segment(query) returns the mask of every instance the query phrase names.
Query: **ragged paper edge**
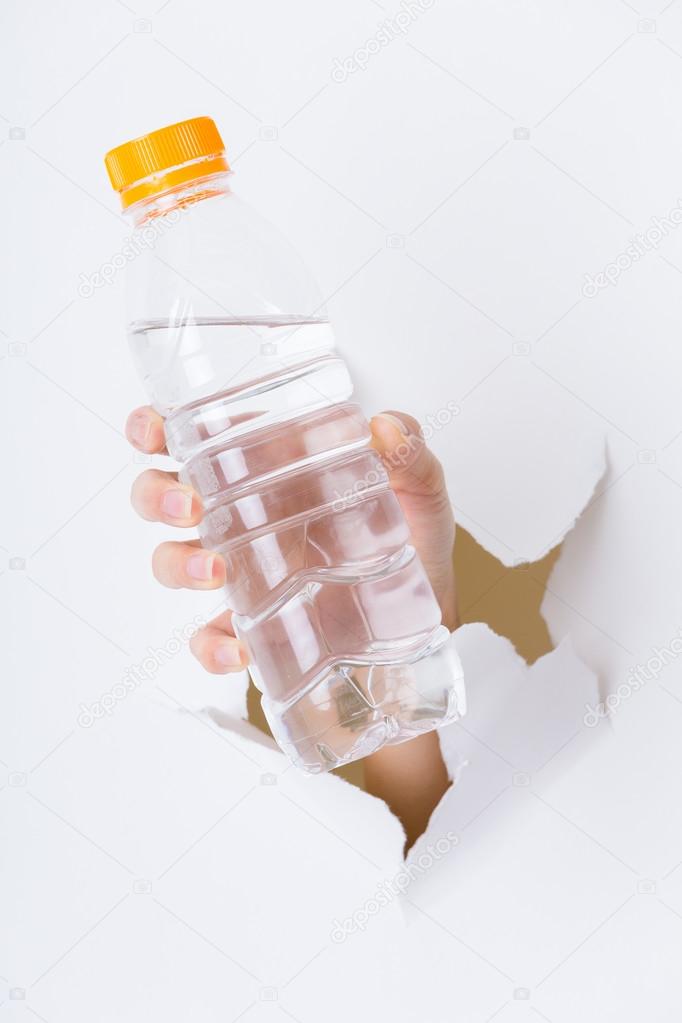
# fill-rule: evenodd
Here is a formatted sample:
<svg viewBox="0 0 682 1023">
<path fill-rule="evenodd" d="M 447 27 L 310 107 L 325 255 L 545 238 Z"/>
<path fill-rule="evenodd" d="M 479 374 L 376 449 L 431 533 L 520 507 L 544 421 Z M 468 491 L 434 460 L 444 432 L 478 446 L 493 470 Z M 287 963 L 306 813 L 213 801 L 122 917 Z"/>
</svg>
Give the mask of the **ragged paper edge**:
<svg viewBox="0 0 682 1023">
<path fill-rule="evenodd" d="M 459 648 L 470 697 L 470 713 L 464 720 L 439 731 L 441 750 L 452 784 L 435 809 L 425 831 L 408 853 L 406 863 L 415 862 L 447 836 L 457 835 L 488 809 L 498 796 L 514 785 L 531 784 L 533 772 L 542 770 L 583 731 L 590 732 L 584 724 L 584 704 L 596 701 L 599 689 L 598 676 L 576 653 L 569 637 L 564 638 L 556 648 L 529 666 L 506 637 L 500 636 L 483 623 L 462 626 L 453 636 Z M 559 705 L 552 699 L 552 688 L 563 695 L 563 704 Z M 472 749 L 482 754 L 478 760 L 469 753 Z M 480 699 L 480 689 L 487 690 Z"/>
<path fill-rule="evenodd" d="M 531 676 L 534 671 L 541 672 L 556 654 L 559 647 L 529 667 L 510 642 L 482 624 L 464 626 L 452 633 L 450 639 L 451 649 L 458 660 L 460 668 L 456 682 L 457 697 L 460 717 L 466 715 L 467 689 L 477 685 L 476 657 L 466 657 L 463 665 L 459 650 L 465 637 L 478 628 L 480 650 L 496 648 L 500 663 L 504 662 L 505 674 Z M 248 722 L 246 700 L 248 677 L 245 673 L 235 682 L 239 689 L 232 692 L 229 710 L 206 706 L 201 711 L 214 725 L 231 733 L 236 741 L 252 752 L 256 751 L 272 764 L 277 775 L 286 771 L 289 763 L 271 738 Z M 381 800 L 351 785 L 338 776 L 326 775 L 318 785 L 319 790 L 324 786 L 326 798 L 345 802 L 349 799 L 359 808 L 372 806 L 375 815 L 380 803 L 386 820 L 381 824 L 374 818 L 372 827 L 388 827 L 393 833 L 390 845 L 395 848 L 396 858 L 401 858 L 405 835 L 402 825 Z M 455 747 L 448 749 L 441 732 L 441 748 L 452 785 L 434 811 L 426 830 L 413 847 L 407 858 L 415 856 L 447 818 L 454 789 L 474 783 L 475 778 L 464 757 L 459 756 Z M 564 528 L 543 551 L 539 550 L 532 555 L 532 560 L 536 560 L 560 543 L 573 528 L 594 499 L 607 467 L 606 444 L 602 437 L 593 468 L 584 490 L 576 495 L 575 511 Z M 497 544 L 486 543 L 482 526 L 476 539 L 487 549 Z M 509 565 L 512 559 L 500 557 L 502 562 Z M 597 680 L 594 676 L 594 695 L 597 691 Z M 509 693 L 499 693 L 504 702 Z M 490 551 L 499 557 L 503 551 Z"/>
<path fill-rule="evenodd" d="M 463 510 L 453 505 L 456 521 L 471 534 L 479 545 L 499 560 L 504 566 L 509 568 L 542 560 L 551 551 L 558 546 L 573 529 L 597 495 L 598 486 L 608 469 L 607 448 L 606 438 L 602 434 L 594 452 L 594 463 L 585 479 L 578 482 L 572 510 L 568 512 L 565 525 L 548 540 L 539 540 L 539 545 L 526 550 L 522 558 L 504 542 L 479 522 L 469 518 Z M 542 537 L 544 531 L 538 527 L 538 536 Z M 533 508 L 527 513 L 532 514 Z"/>
</svg>

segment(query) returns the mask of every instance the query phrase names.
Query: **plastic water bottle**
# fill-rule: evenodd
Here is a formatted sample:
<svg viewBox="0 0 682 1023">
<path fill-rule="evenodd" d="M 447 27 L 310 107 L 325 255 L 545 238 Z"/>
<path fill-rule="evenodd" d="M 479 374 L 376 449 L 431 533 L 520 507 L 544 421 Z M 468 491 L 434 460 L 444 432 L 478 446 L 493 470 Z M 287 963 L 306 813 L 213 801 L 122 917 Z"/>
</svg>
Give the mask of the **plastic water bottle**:
<svg viewBox="0 0 682 1023">
<path fill-rule="evenodd" d="M 275 739 L 296 764 L 311 773 L 328 770 L 452 721 L 464 710 L 459 665 L 424 568 L 410 543 L 409 530 L 380 458 L 371 446 L 368 422 L 352 399 L 352 382 L 344 362 L 335 351 L 333 334 L 315 285 L 296 253 L 275 229 L 234 194 L 223 142 L 212 119 L 202 117 L 163 128 L 112 150 L 105 159 L 108 173 L 135 228 L 127 252 L 128 330 L 132 354 L 154 408 L 165 417 L 168 451 L 183 465 L 179 477 L 201 494 L 206 511 L 199 531 L 204 546 L 221 554 L 227 567 L 227 599 L 236 633 L 249 650 L 252 677 Z"/>
</svg>

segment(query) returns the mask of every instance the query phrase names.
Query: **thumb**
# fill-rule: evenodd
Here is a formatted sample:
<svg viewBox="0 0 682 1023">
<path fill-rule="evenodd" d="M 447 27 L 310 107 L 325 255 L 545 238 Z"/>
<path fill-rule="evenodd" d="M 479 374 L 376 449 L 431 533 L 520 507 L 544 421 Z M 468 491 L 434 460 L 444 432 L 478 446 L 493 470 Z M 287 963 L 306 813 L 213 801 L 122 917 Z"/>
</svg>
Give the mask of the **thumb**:
<svg viewBox="0 0 682 1023">
<path fill-rule="evenodd" d="M 378 414 L 371 419 L 372 445 L 382 457 L 389 476 L 392 488 L 396 491 L 424 497 L 442 497 L 446 492 L 444 472 L 439 461 L 426 445 L 418 422 L 412 417 L 403 413 L 391 411 Z"/>
</svg>

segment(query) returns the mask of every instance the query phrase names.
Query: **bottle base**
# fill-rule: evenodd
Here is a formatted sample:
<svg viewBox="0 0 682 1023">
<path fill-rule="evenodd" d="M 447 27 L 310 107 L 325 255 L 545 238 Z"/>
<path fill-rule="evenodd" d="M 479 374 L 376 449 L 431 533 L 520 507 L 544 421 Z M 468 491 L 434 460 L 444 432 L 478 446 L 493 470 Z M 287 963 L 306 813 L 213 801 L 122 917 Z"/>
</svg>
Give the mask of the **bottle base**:
<svg viewBox="0 0 682 1023">
<path fill-rule="evenodd" d="M 465 693 L 460 662 L 450 642 L 450 632 L 441 625 L 425 648 L 411 661 L 372 663 L 339 662 L 311 689 L 283 711 L 272 706 L 263 697 L 263 708 L 277 743 L 297 767 L 309 773 L 321 773 L 370 755 L 384 745 L 400 743 L 455 721 L 465 713 Z"/>
</svg>

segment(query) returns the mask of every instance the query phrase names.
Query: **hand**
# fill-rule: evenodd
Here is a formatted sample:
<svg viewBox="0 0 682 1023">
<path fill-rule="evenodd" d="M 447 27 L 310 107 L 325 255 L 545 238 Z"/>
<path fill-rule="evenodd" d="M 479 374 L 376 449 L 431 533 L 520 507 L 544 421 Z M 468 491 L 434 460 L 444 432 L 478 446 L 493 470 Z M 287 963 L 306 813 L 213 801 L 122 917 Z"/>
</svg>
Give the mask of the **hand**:
<svg viewBox="0 0 682 1023">
<path fill-rule="evenodd" d="M 385 463 L 391 484 L 399 500 L 410 527 L 413 542 L 420 555 L 441 608 L 444 623 L 452 630 L 457 626 L 456 591 L 452 558 L 455 526 L 441 465 L 425 445 L 416 420 L 402 413 L 389 412 L 374 417 L 371 421 L 373 444 Z M 435 732 L 427 733 L 399 746 L 385 746 L 364 761 L 366 791 L 385 801 L 404 825 L 407 850 L 425 829 L 432 811 L 450 785 Z M 179 484 L 176 474 L 147 469 L 134 483 L 131 496 L 134 509 L 145 519 L 185 527 L 196 526 L 203 516 L 200 497 L 190 488 Z M 164 542 L 155 549 L 152 561 L 154 575 L 163 584 L 172 588 L 215 589 L 225 584 L 225 568 L 222 559 L 202 549 L 197 539 L 184 542 Z M 208 672 L 222 674 L 243 669 L 248 659 L 246 648 L 233 635 L 230 612 L 225 612 L 208 624 L 190 641 L 193 653 Z M 147 406 L 132 413 L 126 426 L 127 437 L 136 449 L 149 454 L 166 452 L 162 418 Z"/>
<path fill-rule="evenodd" d="M 419 554 L 441 608 L 444 623 L 451 631 L 458 626 L 457 600 L 453 560 L 455 533 L 455 523 L 441 463 L 424 443 L 418 422 L 410 416 L 400 412 L 386 412 L 376 416 L 370 421 L 373 437 L 373 445 L 381 456 L 387 469 L 391 485 L 400 503 L 410 529 L 413 544 Z"/>
<path fill-rule="evenodd" d="M 402 413 L 391 412 L 378 415 L 371 420 L 373 445 L 384 460 L 392 486 L 407 518 L 414 544 L 420 555 L 442 610 L 444 623 L 451 629 L 457 625 L 456 593 L 452 560 L 455 526 L 441 465 L 423 442 L 417 421 Z M 131 499 L 134 508 L 143 519 L 189 528 L 200 523 L 203 511 L 200 496 L 190 488 L 179 483 L 176 473 L 150 469 L 143 472 L 133 484 Z M 163 542 L 155 549 L 152 560 L 153 572 L 158 581 L 167 587 L 207 590 L 221 588 L 225 583 L 225 567 L 221 557 L 203 549 L 197 539 L 184 542 Z M 230 612 L 224 612 L 196 634 L 191 643 L 192 652 L 207 671 L 219 674 L 242 670 L 248 662 L 247 650 L 233 635 Z M 143 407 L 132 413 L 126 425 L 126 434 L 131 444 L 139 451 L 149 454 L 166 452 L 162 417 L 150 407 Z"/>
</svg>

